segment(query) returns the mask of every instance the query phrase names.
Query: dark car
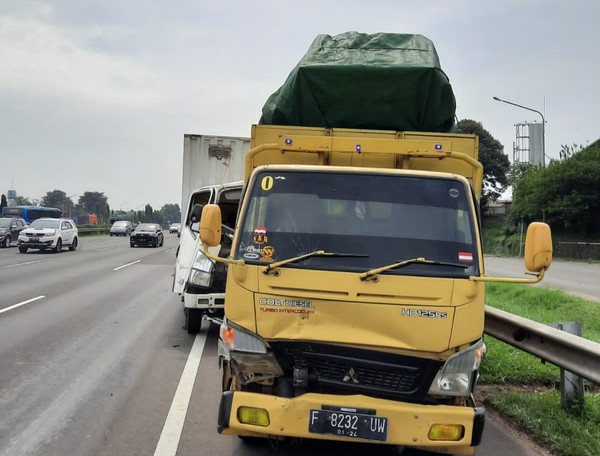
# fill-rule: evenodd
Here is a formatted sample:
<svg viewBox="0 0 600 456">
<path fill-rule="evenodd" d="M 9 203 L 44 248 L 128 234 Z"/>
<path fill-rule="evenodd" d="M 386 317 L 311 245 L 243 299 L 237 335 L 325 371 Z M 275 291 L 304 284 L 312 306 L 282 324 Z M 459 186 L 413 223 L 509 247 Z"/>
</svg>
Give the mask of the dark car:
<svg viewBox="0 0 600 456">
<path fill-rule="evenodd" d="M 19 217 L 7 217 L 3 218 L 0 218 L 0 247 L 5 248 L 10 247 L 12 240 L 16 241 L 20 232 L 28 226 L 26 222 L 23 218 Z"/>
<path fill-rule="evenodd" d="M 164 245 L 164 237 L 162 229 L 159 224 L 151 223 L 139 223 L 130 236 L 130 247 L 141 246 L 151 246 L 156 247 Z"/>
</svg>

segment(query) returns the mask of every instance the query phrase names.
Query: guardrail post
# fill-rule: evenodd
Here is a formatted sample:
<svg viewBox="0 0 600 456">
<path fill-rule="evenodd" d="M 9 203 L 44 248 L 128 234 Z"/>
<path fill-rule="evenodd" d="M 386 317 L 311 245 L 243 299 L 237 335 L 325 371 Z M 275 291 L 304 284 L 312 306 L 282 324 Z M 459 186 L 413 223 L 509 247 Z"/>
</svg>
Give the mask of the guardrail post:
<svg viewBox="0 0 600 456">
<path fill-rule="evenodd" d="M 583 378 L 578 375 L 561 368 L 561 380 L 560 384 L 561 398 L 561 404 L 564 409 L 569 410 L 581 410 L 584 404 L 584 385 Z M 558 328 L 564 331 L 582 337 L 582 324 L 579 322 L 564 322 L 558 324 Z"/>
</svg>

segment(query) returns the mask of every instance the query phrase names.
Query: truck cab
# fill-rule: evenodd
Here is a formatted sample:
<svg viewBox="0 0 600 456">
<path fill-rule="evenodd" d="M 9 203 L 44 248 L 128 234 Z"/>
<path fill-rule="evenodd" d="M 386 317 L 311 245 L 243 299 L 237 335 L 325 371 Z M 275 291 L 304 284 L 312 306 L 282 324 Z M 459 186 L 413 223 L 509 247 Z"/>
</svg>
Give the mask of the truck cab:
<svg viewBox="0 0 600 456">
<path fill-rule="evenodd" d="M 227 257 L 230 253 L 231 243 L 235 226 L 235 222 L 243 186 L 243 181 L 239 181 L 220 185 L 211 185 L 200 188 L 192 192 L 187 207 L 187 213 L 181 226 L 180 237 L 180 243 L 177 251 L 174 275 L 173 291 L 179 294 L 184 305 L 184 328 L 190 333 L 197 333 L 200 329 L 203 316 L 208 315 L 216 317 L 223 317 L 225 285 L 227 265 L 222 263 L 216 263 L 205 256 L 199 236 L 199 214 L 203 206 L 210 204 L 217 204 L 221 209 L 223 217 L 222 223 L 223 235 L 219 245 L 210 248 L 211 253 L 220 257 Z"/>
<path fill-rule="evenodd" d="M 473 397 L 484 352 L 485 281 L 537 282 L 551 262 L 551 241 L 547 225 L 539 223 L 527 238 L 526 264 L 535 279 L 488 278 L 485 272 L 478 211 L 483 169 L 477 160 L 478 140 L 474 135 L 265 126 L 253 126 L 253 146 L 246 158 L 246 184 L 229 258 L 212 258 L 228 265 L 224 320 L 220 328 L 219 359 L 223 374 L 218 429 L 221 434 L 275 438 L 302 438 L 379 443 L 457 454 L 474 454 L 484 427 L 484 410 Z M 219 243 L 222 237 L 221 208 L 209 204 L 203 208 L 199 231 L 207 249 Z"/>
</svg>

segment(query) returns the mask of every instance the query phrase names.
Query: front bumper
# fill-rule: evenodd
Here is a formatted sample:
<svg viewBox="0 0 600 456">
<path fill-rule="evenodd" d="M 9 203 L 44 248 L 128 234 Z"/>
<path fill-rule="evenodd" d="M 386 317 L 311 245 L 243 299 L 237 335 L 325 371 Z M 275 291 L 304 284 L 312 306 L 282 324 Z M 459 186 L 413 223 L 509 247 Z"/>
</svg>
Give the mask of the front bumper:
<svg viewBox="0 0 600 456">
<path fill-rule="evenodd" d="M 484 407 L 475 408 L 440 405 L 423 405 L 372 398 L 361 395 L 344 396 L 309 393 L 293 398 L 289 398 L 239 391 L 225 391 L 222 396 L 219 409 L 218 432 L 229 435 L 279 436 L 340 441 L 379 443 L 389 445 L 406 446 L 466 455 L 474 454 L 474 447 L 480 443 L 484 425 Z M 310 410 L 322 410 L 324 406 L 333 406 L 341 408 L 375 410 L 377 415 L 388 419 L 387 436 L 386 441 L 373 441 L 330 434 L 318 434 L 309 432 Z M 430 427 L 435 424 L 455 424 L 464 426 L 464 433 L 458 441 L 433 441 L 428 438 Z M 271 422 L 265 427 L 241 423 L 238 419 L 238 410 L 240 406 L 261 408 L 267 410 Z"/>
<path fill-rule="evenodd" d="M 45 247 L 47 248 L 51 248 L 56 246 L 57 238 L 43 238 L 35 239 L 31 238 L 25 239 L 19 238 L 17 241 L 17 246 L 20 246 L 32 248 L 41 248 Z"/>
<path fill-rule="evenodd" d="M 156 237 L 152 238 L 144 238 L 130 237 L 130 243 L 133 244 L 140 246 L 153 246 L 158 245 L 159 241 L 160 240 Z"/>
<path fill-rule="evenodd" d="M 184 307 L 189 308 L 196 309 L 215 310 L 219 309 L 220 310 L 224 309 L 224 305 L 225 293 L 212 293 L 202 294 L 190 293 L 184 292 Z"/>
</svg>

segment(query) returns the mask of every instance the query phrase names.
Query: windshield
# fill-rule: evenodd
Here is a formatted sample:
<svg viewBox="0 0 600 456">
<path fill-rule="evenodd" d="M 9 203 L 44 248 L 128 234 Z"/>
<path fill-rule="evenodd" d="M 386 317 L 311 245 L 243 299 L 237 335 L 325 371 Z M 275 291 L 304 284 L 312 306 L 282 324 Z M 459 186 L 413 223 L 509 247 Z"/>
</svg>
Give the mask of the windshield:
<svg viewBox="0 0 600 456">
<path fill-rule="evenodd" d="M 403 267 L 386 269 L 382 274 L 464 277 L 478 273 L 478 253 L 475 238 L 470 188 L 462 180 L 419 176 L 335 172 L 293 171 L 280 172 L 262 171 L 250 191 L 249 203 L 241 221 L 242 229 L 234 258 L 266 265 L 319 250 L 354 254 L 338 256 L 311 256 L 305 260 L 289 263 L 284 267 L 364 272 L 413 258 L 426 258 L 428 262 L 413 262 Z M 435 262 L 464 264 L 466 268 L 452 268 Z"/>
<path fill-rule="evenodd" d="M 5 219 L 0 219 L 0 228 L 10 228 L 12 224 L 12 219 L 3 218 Z"/>
<path fill-rule="evenodd" d="M 158 227 L 154 224 L 140 223 L 135 229 L 135 231 L 140 232 L 156 232 Z"/>
<path fill-rule="evenodd" d="M 37 219 L 32 222 L 29 226 L 29 228 L 49 228 L 58 229 L 59 227 L 59 220 L 47 219 Z"/>
<path fill-rule="evenodd" d="M 113 227 L 125 227 L 129 225 L 129 222 L 125 221 L 116 221 L 115 223 L 114 221 Z"/>
</svg>

